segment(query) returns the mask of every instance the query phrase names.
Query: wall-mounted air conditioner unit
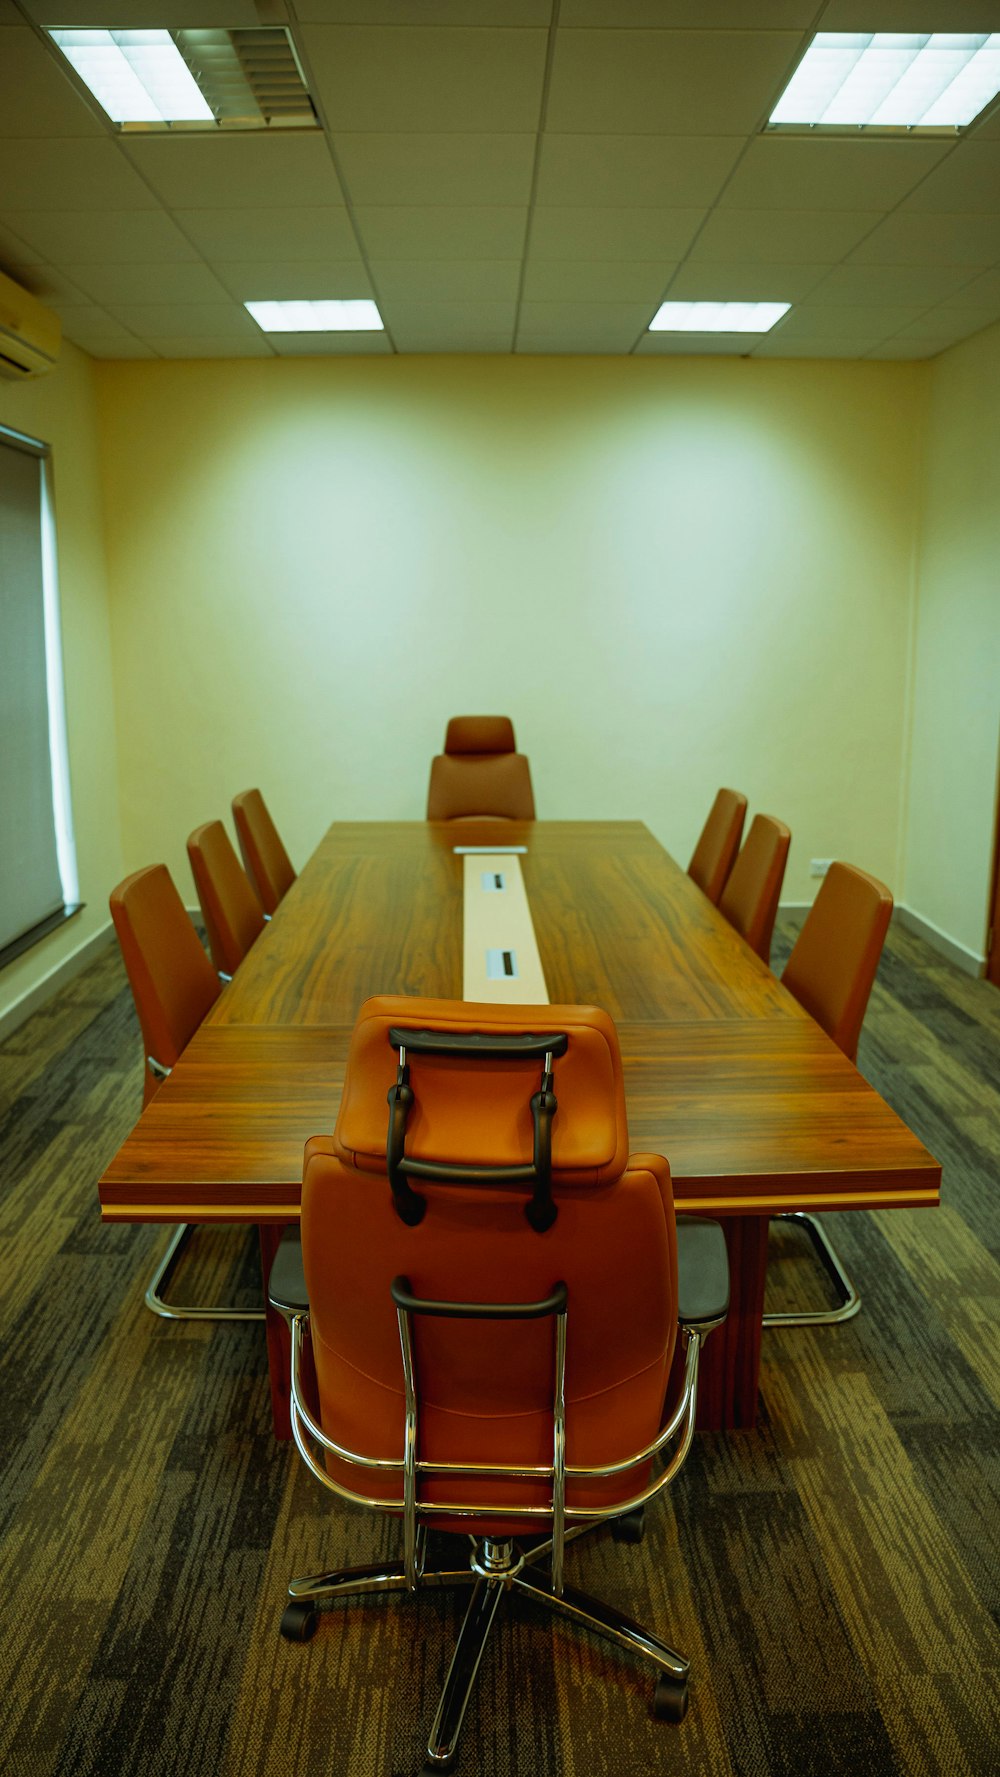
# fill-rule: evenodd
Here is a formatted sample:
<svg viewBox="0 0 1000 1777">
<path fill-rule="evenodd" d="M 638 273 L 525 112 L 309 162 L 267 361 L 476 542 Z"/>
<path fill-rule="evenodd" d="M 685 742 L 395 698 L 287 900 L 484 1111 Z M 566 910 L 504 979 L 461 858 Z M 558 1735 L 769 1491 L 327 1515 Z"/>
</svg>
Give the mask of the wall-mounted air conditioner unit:
<svg viewBox="0 0 1000 1777">
<path fill-rule="evenodd" d="M 59 318 L 36 298 L 0 271 L 0 376 L 20 380 L 42 374 L 52 368 L 58 357 L 61 338 L 61 323 Z"/>
</svg>

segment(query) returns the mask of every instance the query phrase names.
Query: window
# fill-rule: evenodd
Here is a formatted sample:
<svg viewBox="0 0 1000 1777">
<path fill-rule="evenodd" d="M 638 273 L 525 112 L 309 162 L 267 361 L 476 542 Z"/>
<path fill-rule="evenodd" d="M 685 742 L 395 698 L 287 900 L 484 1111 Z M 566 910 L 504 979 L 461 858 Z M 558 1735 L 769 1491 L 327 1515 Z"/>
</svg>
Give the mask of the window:
<svg viewBox="0 0 1000 1777">
<path fill-rule="evenodd" d="M 8 962 L 79 909 L 78 888 L 70 809 L 49 450 L 47 446 L 0 426 L 0 814 L 0 965 Z"/>
</svg>

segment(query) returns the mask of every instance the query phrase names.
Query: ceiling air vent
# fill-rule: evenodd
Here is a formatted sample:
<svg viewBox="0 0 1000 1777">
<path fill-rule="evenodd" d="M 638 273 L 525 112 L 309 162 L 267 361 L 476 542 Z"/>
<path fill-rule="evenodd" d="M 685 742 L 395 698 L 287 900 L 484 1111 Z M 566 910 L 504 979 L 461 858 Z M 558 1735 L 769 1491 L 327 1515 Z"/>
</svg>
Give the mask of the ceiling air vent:
<svg viewBox="0 0 1000 1777">
<path fill-rule="evenodd" d="M 221 127 L 247 129 L 259 128 L 316 127 L 317 119 L 291 43 L 284 28 L 262 28 L 233 30 L 191 28 L 174 30 L 171 34 Z"/>
</svg>

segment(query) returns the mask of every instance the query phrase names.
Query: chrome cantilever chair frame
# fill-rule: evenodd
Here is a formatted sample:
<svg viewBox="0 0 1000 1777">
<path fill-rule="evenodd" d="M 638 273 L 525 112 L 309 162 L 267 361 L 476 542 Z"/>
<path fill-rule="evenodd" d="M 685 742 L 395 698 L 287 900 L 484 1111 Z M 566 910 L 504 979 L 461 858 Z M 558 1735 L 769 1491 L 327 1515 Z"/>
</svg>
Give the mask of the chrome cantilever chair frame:
<svg viewBox="0 0 1000 1777">
<path fill-rule="evenodd" d="M 490 1629 L 504 1591 L 516 1591 L 648 1660 L 657 1672 L 653 1711 L 662 1718 L 681 1721 L 687 1709 L 689 1661 L 652 1632 L 605 1603 L 564 1584 L 564 1546 L 592 1529 L 636 1515 L 675 1478 L 688 1453 L 694 1432 L 700 1347 L 704 1339 L 725 1317 L 725 1311 L 679 1326 L 684 1345 L 684 1377 L 679 1400 L 666 1425 L 649 1445 L 612 1464 L 596 1468 L 565 1463 L 565 1362 L 568 1307 L 564 1285 L 543 1302 L 520 1305 L 523 1318 L 553 1314 L 556 1324 L 553 1387 L 553 1454 L 551 1463 L 534 1467 L 430 1461 L 417 1456 L 419 1403 L 412 1332 L 412 1312 L 449 1312 L 462 1319 L 489 1305 L 423 1303 L 405 1296 L 406 1279 L 394 1282 L 405 1391 L 404 1454 L 397 1458 L 373 1458 L 346 1448 L 326 1435 L 313 1416 L 303 1394 L 302 1360 L 309 1338 L 309 1309 L 271 1295 L 291 1330 L 291 1425 L 296 1446 L 312 1474 L 328 1491 L 349 1502 L 403 1517 L 403 1561 L 327 1572 L 291 1580 L 281 1630 L 288 1640 L 307 1640 L 316 1627 L 316 1604 L 324 1599 L 378 1592 L 415 1592 L 423 1587 L 472 1586 L 472 1592 L 429 1738 L 424 1772 L 450 1769 L 455 1761 L 458 1737 Z M 540 1531 L 551 1525 L 551 1535 L 525 1549 L 511 1538 L 470 1535 L 471 1551 L 467 1568 L 426 1569 L 426 1521 L 434 1518 L 538 1518 Z M 424 1476 L 441 1474 L 550 1482 L 553 1494 L 548 1505 L 433 1503 L 418 1500 L 419 1482 Z M 680 1440 L 661 1474 L 627 1500 L 608 1506 L 573 1506 L 566 1503 L 567 1482 L 610 1477 L 651 1461 L 675 1439 Z M 399 1496 L 387 1501 L 350 1489 L 327 1472 L 326 1455 L 353 1466 L 400 1476 Z"/>
<path fill-rule="evenodd" d="M 144 1294 L 144 1301 L 147 1308 L 159 1317 L 169 1320 L 231 1321 L 263 1321 L 266 1317 L 264 1309 L 245 1310 L 223 1306 L 173 1304 L 167 1301 L 165 1293 L 198 1224 L 183 1223 L 176 1226 L 167 1247 L 152 1276 Z M 146 1065 L 155 1078 L 161 1081 L 169 1077 L 172 1070 L 159 1062 L 152 1056 L 147 1056 Z"/>
<path fill-rule="evenodd" d="M 839 1299 L 837 1306 L 828 1309 L 775 1311 L 765 1313 L 762 1318 L 762 1326 L 813 1326 L 839 1324 L 850 1320 L 859 1312 L 862 1302 L 861 1295 L 818 1218 L 805 1211 L 787 1211 L 772 1216 L 770 1220 L 792 1223 L 804 1229 Z"/>
</svg>

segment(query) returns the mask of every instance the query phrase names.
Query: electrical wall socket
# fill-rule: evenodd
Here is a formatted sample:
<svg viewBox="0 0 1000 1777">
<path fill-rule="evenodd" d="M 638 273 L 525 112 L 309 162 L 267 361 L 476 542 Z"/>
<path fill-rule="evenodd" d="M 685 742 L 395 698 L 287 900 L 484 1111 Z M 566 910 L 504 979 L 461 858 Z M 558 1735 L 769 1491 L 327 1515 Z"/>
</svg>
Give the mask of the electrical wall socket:
<svg viewBox="0 0 1000 1777">
<path fill-rule="evenodd" d="M 831 859 L 819 859 L 815 858 L 810 860 L 810 877 L 824 877 L 827 873 L 833 860 Z"/>
</svg>

